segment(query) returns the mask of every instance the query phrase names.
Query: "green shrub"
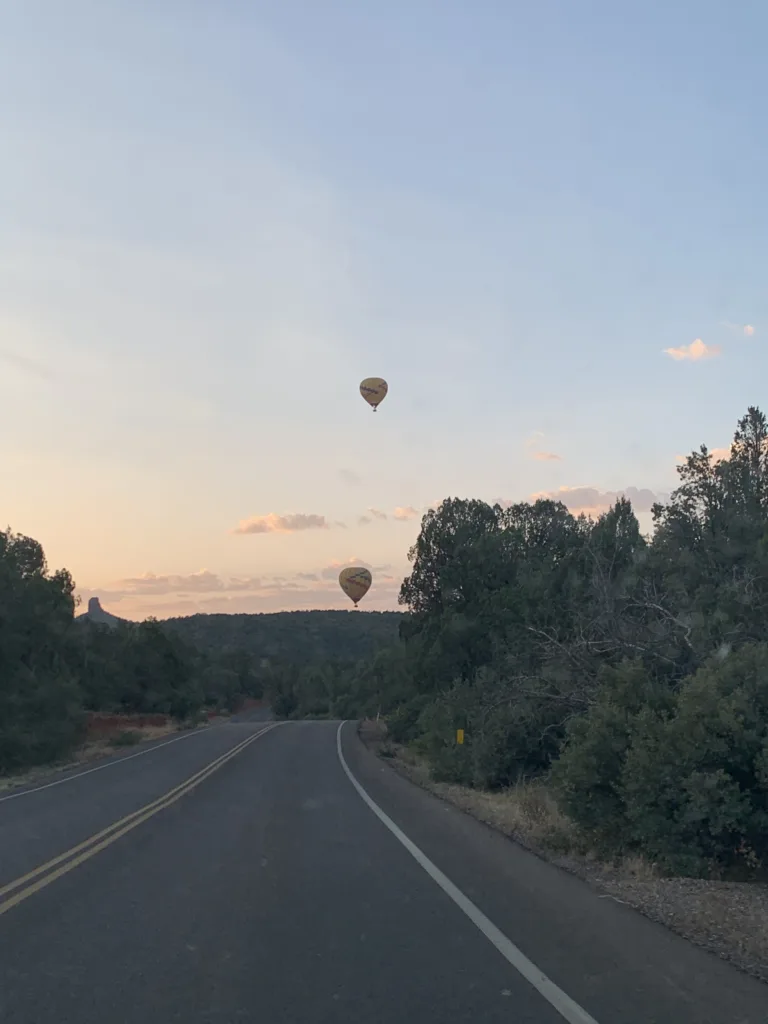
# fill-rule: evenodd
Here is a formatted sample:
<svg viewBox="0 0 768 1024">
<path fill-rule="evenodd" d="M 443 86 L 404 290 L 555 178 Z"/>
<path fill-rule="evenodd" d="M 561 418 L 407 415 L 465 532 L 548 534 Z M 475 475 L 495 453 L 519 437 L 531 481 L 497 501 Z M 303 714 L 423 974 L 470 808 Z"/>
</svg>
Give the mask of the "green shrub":
<svg viewBox="0 0 768 1024">
<path fill-rule="evenodd" d="M 394 743 L 407 744 L 416 739 L 420 732 L 420 721 L 422 714 L 432 701 L 432 696 L 424 694 L 418 694 L 395 708 L 386 718 L 388 734 Z"/>
<path fill-rule="evenodd" d="M 640 661 L 627 661 L 615 668 L 604 666 L 599 673 L 600 688 L 596 702 L 585 715 L 571 720 L 561 757 L 553 766 L 551 777 L 563 810 L 602 850 L 619 853 L 628 842 L 627 811 L 623 783 L 624 765 L 638 727 L 638 715 L 649 714 L 654 720 L 674 705 L 673 694 L 654 683 Z"/>
<path fill-rule="evenodd" d="M 752 644 L 724 657 L 716 657 L 689 678 L 679 692 L 674 715 L 662 718 L 645 712 L 638 719 L 638 729 L 624 767 L 622 782 L 630 837 L 635 844 L 670 869 L 685 874 L 711 873 L 723 869 L 749 874 L 768 862 L 768 644 Z"/>
</svg>

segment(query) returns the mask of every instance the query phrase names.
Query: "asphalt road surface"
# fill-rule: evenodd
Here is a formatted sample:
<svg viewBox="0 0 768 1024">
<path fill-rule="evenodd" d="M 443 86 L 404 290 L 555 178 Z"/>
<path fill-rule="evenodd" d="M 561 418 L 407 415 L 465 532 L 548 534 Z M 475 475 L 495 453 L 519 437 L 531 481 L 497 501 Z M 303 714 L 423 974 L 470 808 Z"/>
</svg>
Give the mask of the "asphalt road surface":
<svg viewBox="0 0 768 1024">
<path fill-rule="evenodd" d="M 267 1024 L 435 1024 L 445 1022 L 528 1024 L 767 1024 L 768 987 L 589 888 L 407 782 L 363 748 L 351 723 L 261 721 L 251 712 L 237 721 L 190 733 L 23 790 L 0 795 L 0 1020 L 5 1024 L 218 1024 L 257 1021 Z"/>
</svg>

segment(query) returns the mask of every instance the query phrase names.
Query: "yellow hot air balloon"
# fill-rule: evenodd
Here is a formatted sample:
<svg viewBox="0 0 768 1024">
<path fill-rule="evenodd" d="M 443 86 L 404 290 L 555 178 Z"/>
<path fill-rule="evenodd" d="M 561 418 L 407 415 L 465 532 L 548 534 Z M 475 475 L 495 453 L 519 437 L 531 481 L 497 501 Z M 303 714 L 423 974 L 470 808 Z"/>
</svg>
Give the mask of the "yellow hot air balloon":
<svg viewBox="0 0 768 1024">
<path fill-rule="evenodd" d="M 342 589 L 345 593 L 353 602 L 356 608 L 359 601 L 363 598 L 370 588 L 372 581 L 371 573 L 366 568 L 358 567 L 347 567 L 342 570 L 339 576 L 339 583 Z"/>
<path fill-rule="evenodd" d="M 381 378 L 371 377 L 362 381 L 360 385 L 360 392 L 363 397 L 372 407 L 374 412 L 377 410 L 377 406 L 381 403 L 386 396 L 388 391 L 388 386 L 386 381 Z"/>
</svg>

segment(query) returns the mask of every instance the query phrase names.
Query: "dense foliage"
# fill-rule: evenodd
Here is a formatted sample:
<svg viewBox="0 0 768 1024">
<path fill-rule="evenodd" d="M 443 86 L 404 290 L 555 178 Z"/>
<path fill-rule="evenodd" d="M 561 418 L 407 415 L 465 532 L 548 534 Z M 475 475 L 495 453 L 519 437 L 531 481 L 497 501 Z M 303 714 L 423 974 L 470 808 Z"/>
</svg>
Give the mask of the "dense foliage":
<svg viewBox="0 0 768 1024">
<path fill-rule="evenodd" d="M 546 499 L 505 508 L 474 500 L 448 499 L 424 517 L 400 599 L 411 611 L 401 624 L 402 645 L 352 664 L 295 666 L 270 681 L 276 707 L 282 714 L 385 715 L 394 740 L 414 744 L 429 760 L 436 778 L 492 789 L 537 776 L 549 778 L 570 815 L 605 853 L 642 852 L 672 870 L 693 873 L 723 870 L 746 872 L 768 865 L 768 424 L 759 409 L 751 407 L 738 425 L 728 459 L 715 462 L 704 445 L 679 467 L 680 484 L 666 504 L 653 507 L 654 537 L 644 538 L 629 501 L 622 499 L 597 520 L 572 516 L 564 505 Z M 465 745 L 454 742 L 458 727 L 465 729 Z"/>
</svg>

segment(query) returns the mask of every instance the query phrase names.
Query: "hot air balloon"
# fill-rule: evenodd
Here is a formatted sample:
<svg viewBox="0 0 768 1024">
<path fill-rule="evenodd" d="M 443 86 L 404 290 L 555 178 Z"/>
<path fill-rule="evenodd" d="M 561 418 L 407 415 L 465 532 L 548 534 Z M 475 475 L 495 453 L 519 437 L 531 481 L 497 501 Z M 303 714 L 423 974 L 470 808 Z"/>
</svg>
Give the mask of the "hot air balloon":
<svg viewBox="0 0 768 1024">
<path fill-rule="evenodd" d="M 381 378 L 371 377 L 362 381 L 360 385 L 360 392 L 363 397 L 372 407 L 374 412 L 377 410 L 377 406 L 381 403 L 386 396 L 388 391 L 388 386 L 386 381 Z"/>
<path fill-rule="evenodd" d="M 342 589 L 345 593 L 353 602 L 356 608 L 359 601 L 363 598 L 370 588 L 372 581 L 371 573 L 366 568 L 358 567 L 347 567 L 342 570 L 339 576 L 339 583 Z"/>
</svg>

